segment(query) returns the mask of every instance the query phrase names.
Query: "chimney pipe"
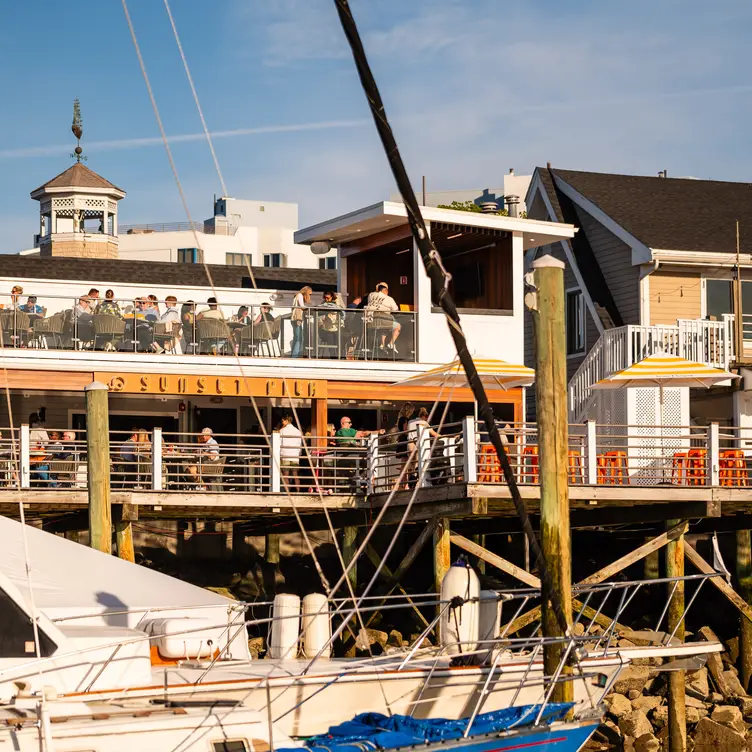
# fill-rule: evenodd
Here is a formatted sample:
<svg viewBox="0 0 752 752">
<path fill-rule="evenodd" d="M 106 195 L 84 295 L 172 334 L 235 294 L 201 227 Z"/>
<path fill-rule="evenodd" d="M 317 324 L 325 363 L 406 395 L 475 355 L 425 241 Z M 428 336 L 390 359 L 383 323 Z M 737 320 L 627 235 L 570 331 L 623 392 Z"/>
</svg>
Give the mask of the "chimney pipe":
<svg viewBox="0 0 752 752">
<path fill-rule="evenodd" d="M 514 168 L 509 168 L 509 174 L 510 176 L 514 176 L 515 175 L 515 171 Z"/>
<path fill-rule="evenodd" d="M 518 207 L 519 201 L 519 196 L 515 195 L 506 195 L 504 199 L 508 212 L 508 216 L 513 217 L 519 217 Z"/>
<path fill-rule="evenodd" d="M 658 172 L 658 176 L 662 178 L 667 178 L 667 170 L 664 169 L 664 170 Z"/>
</svg>

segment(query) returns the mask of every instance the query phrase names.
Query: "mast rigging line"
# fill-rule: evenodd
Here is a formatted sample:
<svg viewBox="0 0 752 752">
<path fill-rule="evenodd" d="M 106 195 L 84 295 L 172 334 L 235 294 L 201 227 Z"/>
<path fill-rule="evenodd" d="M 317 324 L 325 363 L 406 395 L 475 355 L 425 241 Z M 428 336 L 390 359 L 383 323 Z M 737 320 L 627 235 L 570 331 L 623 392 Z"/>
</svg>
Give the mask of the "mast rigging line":
<svg viewBox="0 0 752 752">
<path fill-rule="evenodd" d="M 554 612 L 561 628 L 567 635 L 569 628 L 559 595 L 554 589 L 552 578 L 523 502 L 484 387 L 467 345 L 457 309 L 448 289 L 451 276 L 443 267 L 441 258 L 429 234 L 392 130 L 353 15 L 348 0 L 333 0 L 344 33 L 350 47 L 362 87 L 394 178 L 403 200 L 414 241 L 417 245 L 427 274 L 431 282 L 432 299 L 442 308 L 460 360 L 504 474 L 517 513 L 535 556 L 539 571 Z"/>
</svg>

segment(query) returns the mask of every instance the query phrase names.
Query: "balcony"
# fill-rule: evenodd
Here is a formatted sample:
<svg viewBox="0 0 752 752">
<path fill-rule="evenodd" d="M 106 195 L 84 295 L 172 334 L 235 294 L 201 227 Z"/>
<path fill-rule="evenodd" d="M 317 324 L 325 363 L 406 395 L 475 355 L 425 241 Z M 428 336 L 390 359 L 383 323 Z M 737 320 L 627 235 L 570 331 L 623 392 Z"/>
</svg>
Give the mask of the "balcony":
<svg viewBox="0 0 752 752">
<path fill-rule="evenodd" d="M 164 321 L 165 301 L 151 303 L 142 298 L 105 301 L 49 296 L 39 297 L 33 305 L 21 305 L 7 296 L 0 300 L 0 328 L 5 355 L 13 354 L 23 359 L 49 351 L 60 352 L 89 353 L 104 361 L 120 359 L 128 354 L 177 356 L 248 357 L 270 359 L 290 357 L 311 360 L 416 363 L 417 313 L 399 311 L 392 313 L 332 307 L 312 307 L 301 310 L 301 320 L 294 320 L 292 308 L 249 304 L 247 314 L 240 321 L 228 306 L 218 306 L 222 318 L 201 315 L 207 308 L 190 301 L 177 303 L 173 320 Z M 81 309 L 80 301 L 84 301 L 89 309 Z"/>
<path fill-rule="evenodd" d="M 200 434 L 164 434 L 160 428 L 132 437 L 128 432 L 110 432 L 111 485 L 114 493 L 154 504 L 154 494 L 159 494 L 159 503 L 182 508 L 210 503 L 203 496 L 224 507 L 243 507 L 243 496 L 260 499 L 251 506 L 281 506 L 286 495 L 307 495 L 311 508 L 320 510 L 322 501 L 332 506 L 369 506 L 367 498 L 394 492 L 457 487 L 465 495 L 469 486 L 496 487 L 509 494 L 499 463 L 484 429 L 470 417 L 460 422 L 441 426 L 437 438 L 427 432 L 373 435 L 346 445 L 343 440 L 325 436 L 306 436 L 300 449 L 275 431 L 268 437 L 215 433 L 216 446 L 202 443 Z M 672 499 L 671 488 L 693 497 L 708 487 L 740 490 L 748 500 L 752 479 L 752 430 L 718 425 L 657 427 L 653 436 L 645 436 L 644 426 L 602 426 L 590 421 L 583 425 L 570 425 L 567 475 L 572 498 L 596 499 L 600 491 L 608 498 L 640 498 L 643 490 L 655 502 L 655 487 L 660 487 L 667 501 Z M 43 441 L 25 425 L 15 429 L 3 428 L 0 443 L 0 491 L 37 490 L 51 502 L 56 492 L 87 491 L 86 431 L 65 431 L 68 439 Z M 515 479 L 522 488 L 536 489 L 540 486 L 537 424 L 523 423 L 500 426 Z"/>
</svg>

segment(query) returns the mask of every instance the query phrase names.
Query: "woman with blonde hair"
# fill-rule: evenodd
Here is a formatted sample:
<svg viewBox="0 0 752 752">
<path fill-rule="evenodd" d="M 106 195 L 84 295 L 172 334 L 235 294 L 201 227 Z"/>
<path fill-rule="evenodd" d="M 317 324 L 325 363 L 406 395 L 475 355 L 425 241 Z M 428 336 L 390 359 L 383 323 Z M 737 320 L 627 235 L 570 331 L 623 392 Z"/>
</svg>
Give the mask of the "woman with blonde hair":
<svg viewBox="0 0 752 752">
<path fill-rule="evenodd" d="M 304 286 L 294 297 L 291 316 L 291 323 L 293 331 L 292 347 L 291 352 L 292 357 L 303 357 L 304 328 L 305 309 L 310 307 L 312 291 L 311 286 Z"/>
</svg>

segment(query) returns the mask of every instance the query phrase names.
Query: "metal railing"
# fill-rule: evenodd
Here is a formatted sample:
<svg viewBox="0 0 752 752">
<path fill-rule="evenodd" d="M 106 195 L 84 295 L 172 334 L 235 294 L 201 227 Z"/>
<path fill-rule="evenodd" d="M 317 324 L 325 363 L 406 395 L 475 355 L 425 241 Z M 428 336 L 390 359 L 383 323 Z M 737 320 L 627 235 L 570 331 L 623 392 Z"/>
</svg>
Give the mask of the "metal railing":
<svg viewBox="0 0 752 752">
<path fill-rule="evenodd" d="M 593 398 L 592 386 L 599 381 L 653 354 L 662 353 L 678 356 L 726 370 L 735 357 L 733 341 L 733 316 L 725 315 L 721 321 L 680 319 L 675 326 L 665 325 L 646 326 L 630 325 L 606 330 L 585 358 L 569 382 L 569 414 L 572 421 L 579 422 L 584 418 Z M 752 321 L 749 332 L 752 338 Z"/>
<path fill-rule="evenodd" d="M 440 433 L 426 426 L 413 426 L 404 433 L 359 431 L 355 437 L 320 436 L 274 431 L 269 444 L 263 436 L 228 434 L 180 434 L 163 432 L 160 428 L 132 432 L 112 431 L 110 435 L 110 468 L 113 490 L 236 493 L 273 493 L 365 495 L 460 483 L 498 485 L 505 484 L 500 464 L 484 430 L 471 417 L 441 427 Z M 571 486 L 720 486 L 752 489 L 752 429 L 726 426 L 631 426 L 599 425 L 592 421 L 570 426 L 566 476 Z M 14 431 L 0 428 L 0 488 L 87 489 L 86 432 L 32 428 L 25 424 Z M 508 458 L 518 485 L 533 486 L 540 484 L 537 424 L 500 424 Z"/>
<path fill-rule="evenodd" d="M 186 222 L 142 224 L 136 224 L 120 225 L 118 229 L 118 235 L 135 234 L 148 234 L 153 233 L 176 232 L 194 231 L 205 234 L 222 235 L 235 235 L 237 228 L 231 225 L 221 225 L 217 226 L 194 221 L 190 222 Z"/>
<path fill-rule="evenodd" d="M 385 312 L 324 306 L 312 306 L 304 309 L 258 304 L 239 306 L 199 304 L 194 301 L 149 301 L 147 297 L 102 299 L 88 297 L 40 296 L 29 302 L 28 296 L 0 296 L 0 341 L 5 348 L 103 352 L 125 352 L 179 355 L 200 355 L 307 358 L 311 359 L 416 362 L 416 312 Z"/>
</svg>

